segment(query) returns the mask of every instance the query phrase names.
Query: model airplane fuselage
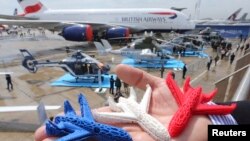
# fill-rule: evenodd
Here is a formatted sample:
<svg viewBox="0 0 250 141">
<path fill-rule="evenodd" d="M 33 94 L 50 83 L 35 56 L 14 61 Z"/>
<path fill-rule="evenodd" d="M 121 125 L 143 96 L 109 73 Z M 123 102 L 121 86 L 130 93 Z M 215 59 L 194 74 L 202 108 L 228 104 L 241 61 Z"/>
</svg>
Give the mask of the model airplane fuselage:
<svg viewBox="0 0 250 141">
<path fill-rule="evenodd" d="M 69 102 L 70 101 L 65 101 L 64 104 L 64 110 L 65 116 L 56 116 L 54 122 L 50 121 L 46 122 L 46 132 L 48 136 L 55 136 L 60 137 L 56 140 L 61 141 L 71 141 L 76 140 L 80 141 L 87 140 L 110 141 L 132 141 L 132 139 L 128 132 L 121 128 L 105 124 L 97 123 L 94 119 L 90 108 L 86 98 L 85 99 L 84 95 L 80 94 L 78 100 L 79 103 L 81 108 L 80 110 L 81 112 L 81 116 L 77 115 L 75 111 Z"/>
<path fill-rule="evenodd" d="M 95 111 L 94 110 L 93 115 L 96 121 L 100 122 L 111 123 L 136 123 L 141 127 L 153 138 L 157 141 L 169 141 L 170 139 L 168 132 L 161 122 L 148 113 L 151 97 L 152 89 L 150 85 L 146 85 L 147 88 L 142 99 L 140 103 L 136 102 L 137 97 L 135 91 L 131 86 L 130 89 L 130 96 L 127 98 L 120 97 L 118 101 L 118 103 L 115 103 L 113 99 L 109 96 L 108 103 L 109 101 L 109 106 L 113 112 L 112 113 L 106 112 L 99 112 Z"/>
</svg>

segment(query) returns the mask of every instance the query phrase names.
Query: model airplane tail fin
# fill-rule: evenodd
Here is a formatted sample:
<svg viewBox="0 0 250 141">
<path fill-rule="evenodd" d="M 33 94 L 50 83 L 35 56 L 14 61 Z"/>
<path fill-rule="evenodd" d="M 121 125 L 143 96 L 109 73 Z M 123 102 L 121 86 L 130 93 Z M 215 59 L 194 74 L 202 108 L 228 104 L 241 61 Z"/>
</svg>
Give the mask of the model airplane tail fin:
<svg viewBox="0 0 250 141">
<path fill-rule="evenodd" d="M 24 12 L 24 14 L 28 14 L 41 13 L 47 10 L 47 7 L 44 6 L 40 1 L 41 0 L 17 0 Z"/>
<path fill-rule="evenodd" d="M 40 103 L 37 107 L 37 112 L 40 123 L 42 125 L 48 118 L 45 108 L 44 104 L 42 103 Z"/>
<path fill-rule="evenodd" d="M 60 108 L 62 106 L 55 105 L 57 106 L 45 106 L 44 103 L 40 102 L 39 106 L 38 104 L 36 111 L 37 110 L 38 117 L 41 125 L 45 123 L 45 122 L 48 118 L 46 111 L 47 110 L 56 110 Z"/>
<path fill-rule="evenodd" d="M 152 89 L 148 83 L 146 86 L 146 88 L 147 88 L 142 99 L 141 100 L 140 105 L 143 110 L 143 111 L 147 113 L 148 111 L 151 98 Z"/>
<path fill-rule="evenodd" d="M 235 21 L 240 12 L 241 12 L 242 8 L 240 8 L 232 14 L 227 18 L 227 20 L 234 21 Z"/>
</svg>

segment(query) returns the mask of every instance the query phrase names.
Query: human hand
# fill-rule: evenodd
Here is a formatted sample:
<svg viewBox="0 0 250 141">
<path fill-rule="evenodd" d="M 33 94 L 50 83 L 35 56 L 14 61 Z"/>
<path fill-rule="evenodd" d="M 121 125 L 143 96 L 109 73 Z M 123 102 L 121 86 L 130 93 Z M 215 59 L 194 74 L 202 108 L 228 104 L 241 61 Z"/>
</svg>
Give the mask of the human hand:
<svg viewBox="0 0 250 141">
<path fill-rule="evenodd" d="M 149 108 L 149 114 L 157 119 L 164 125 L 168 128 L 169 123 L 178 108 L 176 102 L 171 93 L 166 85 L 165 80 L 151 75 L 139 69 L 133 68 L 126 65 L 121 64 L 116 67 L 115 71 L 118 77 L 125 82 L 131 86 L 139 88 L 145 90 L 146 88 L 146 84 L 150 85 L 152 89 L 152 95 L 151 102 Z M 185 128 L 183 132 L 177 137 L 171 139 L 178 141 L 189 141 L 187 140 L 194 141 L 207 141 L 207 125 L 211 123 L 207 116 L 193 116 L 192 117 L 188 124 Z M 144 131 L 139 125 L 135 124 L 124 124 L 112 124 L 122 128 L 129 132 L 134 141 L 153 141 L 153 138 Z M 57 139 L 53 137 L 48 137 L 45 132 L 45 126 L 38 128 L 35 134 L 35 141 L 49 141 Z M 109 107 L 102 107 L 97 111 L 107 111 L 105 112 L 111 111 Z"/>
</svg>

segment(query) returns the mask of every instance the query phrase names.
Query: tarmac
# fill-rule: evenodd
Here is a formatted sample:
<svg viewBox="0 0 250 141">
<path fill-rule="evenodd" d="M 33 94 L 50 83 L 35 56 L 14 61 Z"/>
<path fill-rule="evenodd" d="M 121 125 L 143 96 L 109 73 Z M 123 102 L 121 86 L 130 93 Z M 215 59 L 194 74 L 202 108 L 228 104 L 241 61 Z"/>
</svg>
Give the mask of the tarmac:
<svg viewBox="0 0 250 141">
<path fill-rule="evenodd" d="M 18 49 L 26 48 L 40 60 L 60 60 L 66 57 L 65 47 L 70 47 L 74 49 L 80 49 L 88 51 L 96 50 L 92 44 L 77 42 L 69 42 L 52 33 L 46 32 L 46 35 L 26 38 L 14 37 L 0 37 L 0 49 L 2 50 L 0 53 L 0 72 L 13 72 L 11 75 L 13 80 L 14 90 L 10 91 L 6 90 L 6 84 L 5 75 L 0 75 L 0 106 L 13 106 L 36 105 L 42 102 L 46 105 L 62 105 L 65 99 L 70 101 L 75 109 L 79 109 L 77 98 L 78 94 L 83 93 L 86 97 L 92 109 L 104 106 L 107 98 L 110 95 L 108 90 L 103 94 L 99 94 L 95 93 L 95 88 L 73 87 L 59 87 L 51 86 L 52 83 L 64 74 L 63 70 L 59 68 L 40 68 L 37 73 L 31 73 L 21 66 L 22 56 Z M 192 86 L 202 86 L 205 93 L 212 91 L 215 87 L 214 82 L 233 72 L 236 60 L 231 66 L 227 59 L 220 60 L 216 66 L 214 66 L 214 59 L 209 72 L 206 67 L 207 58 L 191 57 L 184 57 L 178 58 L 187 64 L 188 71 L 186 75 L 191 77 L 191 82 Z M 7 141 L 34 141 L 34 132 L 39 125 L 39 120 L 36 111 L 29 112 L 18 112 L 0 113 L 0 139 Z M 111 73 L 113 73 L 114 66 L 120 63 L 123 58 L 111 55 L 103 56 L 99 56 L 98 54 L 94 54 L 96 59 L 111 65 Z M 183 85 L 182 72 L 181 70 L 174 70 L 175 74 L 175 79 L 181 87 Z M 160 77 L 160 69 L 140 68 L 151 74 Z M 47 112 L 48 116 L 54 116 L 63 111 L 63 108 Z M 216 53 L 209 47 L 205 52 L 214 57 Z M 138 94 L 139 101 L 144 92 L 138 89 L 135 90 Z M 240 50 L 236 55 L 236 59 L 241 56 Z M 165 74 L 169 71 L 173 71 L 173 69 L 166 69 Z"/>
</svg>

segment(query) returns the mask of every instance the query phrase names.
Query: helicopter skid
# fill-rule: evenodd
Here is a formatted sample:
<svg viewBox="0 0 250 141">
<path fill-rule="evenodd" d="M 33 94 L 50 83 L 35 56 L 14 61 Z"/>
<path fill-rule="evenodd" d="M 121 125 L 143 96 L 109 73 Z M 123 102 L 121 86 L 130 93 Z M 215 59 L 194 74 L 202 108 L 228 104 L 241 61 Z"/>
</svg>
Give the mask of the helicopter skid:
<svg viewBox="0 0 250 141">
<path fill-rule="evenodd" d="M 136 60 L 129 58 L 125 58 L 124 60 L 123 58 L 122 64 L 126 64 L 134 67 L 143 68 L 161 68 L 163 64 L 164 68 L 175 69 L 182 69 L 184 65 L 184 64 L 181 60 L 171 59 L 163 61 L 165 63 L 163 63 L 160 61 L 151 61 L 145 62 L 147 61 L 137 62 Z"/>
<path fill-rule="evenodd" d="M 204 58 L 209 57 L 208 54 L 204 53 L 206 52 L 198 51 L 186 51 L 185 54 L 180 55 L 183 57 L 197 57 Z M 179 53 L 175 53 L 174 55 L 179 55 Z"/>
<path fill-rule="evenodd" d="M 73 76 L 67 73 L 66 74 L 62 76 L 58 79 L 50 84 L 53 86 L 57 86 L 74 87 L 86 87 L 97 88 L 101 87 L 104 88 L 108 88 L 110 87 L 110 83 L 109 78 L 110 80 L 110 74 L 104 75 L 102 75 L 103 79 L 104 80 L 100 82 L 102 83 L 98 83 L 98 79 L 97 77 L 97 81 L 92 78 L 86 79 L 84 79 L 78 78 L 76 82 L 76 77 Z M 114 76 L 116 75 L 111 74 Z"/>
<path fill-rule="evenodd" d="M 69 83 L 98 83 L 98 77 L 96 76 L 97 77 L 92 77 L 78 78 L 75 77 L 75 79 L 69 80 L 62 80 Z"/>
</svg>

